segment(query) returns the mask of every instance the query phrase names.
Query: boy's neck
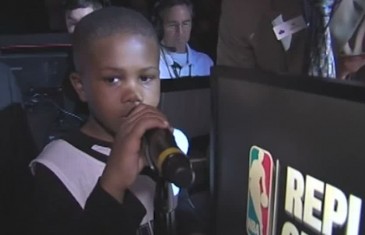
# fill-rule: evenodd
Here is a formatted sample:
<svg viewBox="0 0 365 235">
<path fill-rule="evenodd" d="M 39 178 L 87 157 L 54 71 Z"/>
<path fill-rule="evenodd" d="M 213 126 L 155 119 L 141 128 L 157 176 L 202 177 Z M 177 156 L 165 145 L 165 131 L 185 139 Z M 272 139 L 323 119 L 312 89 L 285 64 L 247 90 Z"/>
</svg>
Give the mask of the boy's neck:
<svg viewBox="0 0 365 235">
<path fill-rule="evenodd" d="M 106 142 L 113 142 L 114 140 L 114 139 L 113 135 L 108 132 L 105 128 L 100 125 L 94 120 L 90 118 L 81 128 L 80 131 L 89 136 Z"/>
</svg>

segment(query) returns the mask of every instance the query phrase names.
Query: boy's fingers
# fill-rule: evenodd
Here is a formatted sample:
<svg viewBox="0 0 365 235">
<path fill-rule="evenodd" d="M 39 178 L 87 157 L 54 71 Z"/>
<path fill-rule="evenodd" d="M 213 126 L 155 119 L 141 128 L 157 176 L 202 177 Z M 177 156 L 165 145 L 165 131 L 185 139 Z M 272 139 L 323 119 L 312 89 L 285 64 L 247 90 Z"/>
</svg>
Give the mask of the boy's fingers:
<svg viewBox="0 0 365 235">
<path fill-rule="evenodd" d="M 123 124 L 122 124 L 123 126 L 127 125 L 131 125 L 133 126 L 140 122 L 141 122 L 142 119 L 157 119 L 161 121 L 162 122 L 167 122 L 167 120 L 164 116 L 157 112 L 145 110 L 147 111 L 143 112 L 142 112 L 137 115 L 135 115 L 124 120 Z"/>
<path fill-rule="evenodd" d="M 169 124 L 165 120 L 158 117 L 153 118 L 149 117 L 150 118 L 141 118 L 135 122 L 135 123 L 132 128 L 130 133 L 136 137 L 136 138 L 140 138 L 144 135 L 147 130 L 155 128 L 168 128 L 169 126 Z"/>
<path fill-rule="evenodd" d="M 159 115 L 165 119 L 166 119 L 165 115 L 163 114 L 157 109 L 151 106 L 146 105 L 142 104 L 136 107 L 130 112 L 128 116 L 125 117 L 126 120 L 132 120 L 135 118 L 137 118 L 143 115 L 147 115 L 153 113 L 159 114 Z"/>
<path fill-rule="evenodd" d="M 148 125 L 148 127 L 142 129 L 145 130 L 150 129 L 155 127 L 168 128 L 169 126 L 168 122 L 165 116 L 159 111 L 155 108 L 148 106 L 144 105 L 142 106 L 141 104 L 141 107 L 136 107 L 134 111 L 127 117 L 125 119 L 120 128 L 120 130 L 124 132 L 125 133 L 130 133 L 137 126 L 142 125 L 142 128 L 144 125 Z M 156 124 L 152 124 L 150 120 L 155 120 L 152 122 L 156 122 Z M 136 133 L 140 134 L 140 131 Z M 143 131 L 142 136 L 144 133 Z"/>
</svg>

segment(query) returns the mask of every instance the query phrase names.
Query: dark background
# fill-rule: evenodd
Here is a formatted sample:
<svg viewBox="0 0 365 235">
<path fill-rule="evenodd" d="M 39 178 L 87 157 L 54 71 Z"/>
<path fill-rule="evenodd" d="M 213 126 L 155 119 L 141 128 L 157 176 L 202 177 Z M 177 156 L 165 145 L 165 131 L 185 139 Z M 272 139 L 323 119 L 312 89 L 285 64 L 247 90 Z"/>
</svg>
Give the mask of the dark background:
<svg viewBox="0 0 365 235">
<path fill-rule="evenodd" d="M 289 166 L 301 172 L 304 178 L 307 174 L 319 180 L 332 185 L 342 191 L 348 200 L 350 193 L 365 200 L 365 188 L 360 182 L 365 176 L 364 166 L 363 141 L 365 137 L 365 88 L 362 84 L 316 79 L 308 77 L 282 76 L 250 70 L 216 67 L 212 77 L 213 101 L 213 139 L 211 153 L 212 175 L 214 219 L 212 234 L 246 234 L 246 215 L 248 188 L 249 154 L 251 146 L 255 145 L 270 152 L 274 161 L 280 160 L 278 191 L 277 225 L 275 234 L 281 234 L 283 225 L 286 221 L 290 221 L 301 231 L 311 234 L 316 234 L 300 221 L 293 218 L 285 212 L 284 207 L 286 180 L 286 170 Z M 364 234 L 365 207 L 363 202 L 359 234 Z M 345 235 L 344 227 L 340 227 L 333 230 L 333 235 Z M 317 219 L 322 220 L 323 214 L 317 213 Z"/>
<path fill-rule="evenodd" d="M 62 8 L 62 0 L 2 0 L 0 8 L 0 35 L 12 35 L 54 33 L 59 33 L 66 32 L 64 17 L 64 12 Z M 195 49 L 208 53 L 215 61 L 215 55 L 217 40 L 217 34 L 220 4 L 220 0 L 192 0 L 194 7 L 194 21 L 191 39 L 191 44 Z M 111 4 L 115 6 L 123 6 L 132 8 L 140 12 L 149 18 L 153 12 L 153 6 L 156 0 L 111 0 Z"/>
</svg>

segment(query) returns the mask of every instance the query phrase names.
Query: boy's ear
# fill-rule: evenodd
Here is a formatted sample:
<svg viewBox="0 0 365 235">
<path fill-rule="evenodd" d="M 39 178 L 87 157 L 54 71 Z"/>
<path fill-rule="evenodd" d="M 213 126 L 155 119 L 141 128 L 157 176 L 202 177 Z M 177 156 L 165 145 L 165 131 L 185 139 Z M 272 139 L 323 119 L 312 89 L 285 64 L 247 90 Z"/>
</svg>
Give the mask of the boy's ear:
<svg viewBox="0 0 365 235">
<path fill-rule="evenodd" d="M 73 72 L 73 73 L 70 74 L 69 78 L 74 89 L 78 95 L 79 99 L 84 102 L 86 102 L 87 101 L 86 96 L 84 89 L 83 83 L 81 77 L 78 73 Z"/>
</svg>

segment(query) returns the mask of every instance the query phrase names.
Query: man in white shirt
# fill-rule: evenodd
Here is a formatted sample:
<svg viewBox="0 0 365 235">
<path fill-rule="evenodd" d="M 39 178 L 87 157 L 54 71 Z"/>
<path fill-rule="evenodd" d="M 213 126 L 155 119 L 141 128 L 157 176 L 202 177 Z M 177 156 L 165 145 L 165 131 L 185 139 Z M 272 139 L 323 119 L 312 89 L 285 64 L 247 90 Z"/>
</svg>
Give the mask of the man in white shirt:
<svg viewBox="0 0 365 235">
<path fill-rule="evenodd" d="M 160 79 L 172 79 L 186 77 L 206 76 L 210 75 L 210 69 L 213 64 L 212 59 L 206 54 L 195 50 L 190 47 L 188 43 L 190 37 L 192 26 L 193 7 L 191 2 L 188 0 L 162 0 L 157 3 L 155 10 L 155 24 L 161 39 L 160 66 Z"/>
</svg>

